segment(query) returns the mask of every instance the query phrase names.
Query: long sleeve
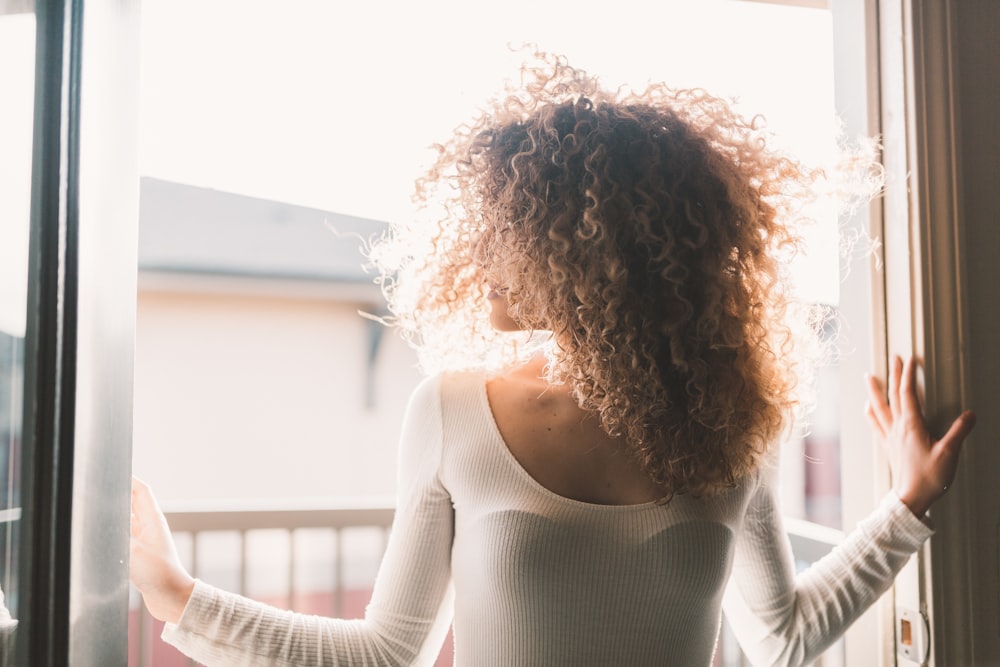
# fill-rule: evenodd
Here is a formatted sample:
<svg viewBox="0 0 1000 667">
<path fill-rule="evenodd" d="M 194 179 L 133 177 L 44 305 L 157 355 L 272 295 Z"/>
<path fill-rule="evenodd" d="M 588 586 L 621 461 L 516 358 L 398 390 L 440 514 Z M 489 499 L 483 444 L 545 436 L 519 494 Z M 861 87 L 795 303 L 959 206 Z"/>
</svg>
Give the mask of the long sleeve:
<svg viewBox="0 0 1000 667">
<path fill-rule="evenodd" d="M 397 510 L 386 551 L 364 619 L 342 620 L 286 612 L 218 589 L 199 581 L 177 625 L 165 627 L 163 638 L 183 652 L 210 667 L 233 665 L 424 665 L 432 664 L 441 646 L 451 618 L 450 579 L 454 519 L 451 498 L 439 479 L 441 448 L 441 418 L 439 380 L 432 377 L 421 384 L 410 399 L 401 435 Z"/>
<path fill-rule="evenodd" d="M 873 513 L 863 521 L 829 554 L 796 577 L 790 544 L 782 524 L 773 469 L 762 471 L 762 478 L 751 500 L 736 546 L 732 576 L 722 605 L 741 646 L 754 665 L 802 665 L 815 659 L 828 647 L 872 604 L 889 588 L 895 576 L 909 558 L 932 533 L 931 529 L 912 514 L 893 492 L 888 494 Z"/>
</svg>

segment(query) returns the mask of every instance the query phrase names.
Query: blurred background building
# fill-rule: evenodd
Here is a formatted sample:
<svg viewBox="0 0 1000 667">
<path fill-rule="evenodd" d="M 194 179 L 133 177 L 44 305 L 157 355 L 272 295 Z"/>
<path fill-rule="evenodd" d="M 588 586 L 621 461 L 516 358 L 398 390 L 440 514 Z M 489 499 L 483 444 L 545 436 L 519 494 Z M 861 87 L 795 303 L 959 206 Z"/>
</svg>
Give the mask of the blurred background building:
<svg viewBox="0 0 1000 667">
<path fill-rule="evenodd" d="M 381 497 L 393 494 L 395 444 L 405 402 L 418 377 L 415 354 L 397 335 L 362 314 L 385 315 L 384 302 L 372 275 L 364 270 L 363 246 L 385 230 L 385 224 L 366 219 L 144 177 L 141 192 L 135 394 L 134 472 L 146 478 L 163 500 L 234 498 L 300 498 L 304 496 Z"/>
</svg>

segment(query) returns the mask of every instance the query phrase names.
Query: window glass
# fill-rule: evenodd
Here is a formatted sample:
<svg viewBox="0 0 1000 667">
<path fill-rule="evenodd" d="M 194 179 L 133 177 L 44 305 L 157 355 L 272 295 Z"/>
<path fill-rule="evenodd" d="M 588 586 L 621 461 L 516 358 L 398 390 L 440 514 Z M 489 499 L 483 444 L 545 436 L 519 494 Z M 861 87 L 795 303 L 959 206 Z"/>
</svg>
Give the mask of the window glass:
<svg viewBox="0 0 1000 667">
<path fill-rule="evenodd" d="M 0 585 L 10 612 L 17 617 L 17 538 L 20 515 L 20 453 L 22 422 L 23 364 L 27 286 L 27 276 L 34 66 L 34 17 L 33 13 L 7 14 L 0 13 L 0 94 L 4 102 L 0 105 Z"/>
</svg>

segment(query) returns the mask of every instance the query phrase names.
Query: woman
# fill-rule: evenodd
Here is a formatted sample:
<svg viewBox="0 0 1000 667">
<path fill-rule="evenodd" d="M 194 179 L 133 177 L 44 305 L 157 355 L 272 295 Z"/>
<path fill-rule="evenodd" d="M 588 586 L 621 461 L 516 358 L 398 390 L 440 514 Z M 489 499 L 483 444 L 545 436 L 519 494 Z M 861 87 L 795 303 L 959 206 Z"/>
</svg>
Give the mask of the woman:
<svg viewBox="0 0 1000 667">
<path fill-rule="evenodd" d="M 477 122 L 455 134 L 417 190 L 428 202 L 445 192 L 444 214 L 424 239 L 420 228 L 400 229 L 373 249 L 397 325 L 417 343 L 427 367 L 453 369 L 433 374 L 414 391 L 401 437 L 398 510 L 365 620 L 341 621 L 279 611 L 193 580 L 180 566 L 165 522 L 146 486 L 137 481 L 133 495 L 132 579 L 155 617 L 168 622 L 164 638 L 206 664 L 429 665 L 453 616 L 457 665 L 710 665 L 723 609 L 754 664 L 802 664 L 822 652 L 888 587 L 899 568 L 932 532 L 922 518 L 953 480 L 959 447 L 975 423 L 971 412 L 963 413 L 939 442 L 929 436 L 916 399 L 914 361 L 892 360 L 888 402 L 875 379 L 869 379 L 869 419 L 892 453 L 894 492 L 830 555 L 796 578 L 776 499 L 774 444 L 788 426 L 806 365 L 796 359 L 780 254 L 798 241 L 788 219 L 819 175 L 767 149 L 760 131 L 702 92 L 653 87 L 641 94 L 604 92 L 592 77 L 548 57 Z"/>
</svg>

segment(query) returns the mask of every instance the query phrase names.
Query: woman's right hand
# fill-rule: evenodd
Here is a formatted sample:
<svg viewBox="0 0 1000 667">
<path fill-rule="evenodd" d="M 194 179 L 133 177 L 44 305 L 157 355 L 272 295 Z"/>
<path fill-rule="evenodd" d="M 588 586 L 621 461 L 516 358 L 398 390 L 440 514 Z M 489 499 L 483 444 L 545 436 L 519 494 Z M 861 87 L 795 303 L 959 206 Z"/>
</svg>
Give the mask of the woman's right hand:
<svg viewBox="0 0 1000 667">
<path fill-rule="evenodd" d="M 150 614 L 158 620 L 174 623 L 178 621 L 194 589 L 194 580 L 183 567 L 178 556 L 169 527 L 148 485 L 133 476 L 132 485 L 130 561 L 130 581 L 142 595 Z"/>
<path fill-rule="evenodd" d="M 917 396 L 916 368 L 917 363 L 911 356 L 904 364 L 900 356 L 894 356 L 891 363 L 888 396 L 884 393 L 881 382 L 869 375 L 869 400 L 867 410 L 873 428 L 886 449 L 890 464 L 894 488 L 901 501 L 918 517 L 922 517 L 934 502 L 948 490 L 956 473 L 961 446 L 975 425 L 975 414 L 968 410 L 962 412 L 953 422 L 943 437 L 936 439 L 931 436 Z"/>
</svg>

